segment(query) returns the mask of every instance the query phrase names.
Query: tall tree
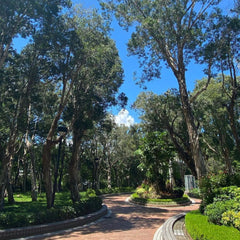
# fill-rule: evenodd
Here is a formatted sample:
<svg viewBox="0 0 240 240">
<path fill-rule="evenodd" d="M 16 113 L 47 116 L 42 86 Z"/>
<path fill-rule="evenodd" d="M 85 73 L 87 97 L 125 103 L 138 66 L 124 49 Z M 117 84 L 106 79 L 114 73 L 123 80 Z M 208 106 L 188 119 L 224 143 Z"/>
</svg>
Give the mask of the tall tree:
<svg viewBox="0 0 240 240">
<path fill-rule="evenodd" d="M 167 132 L 178 156 L 188 167 L 191 171 L 194 176 L 196 176 L 196 171 L 194 162 L 189 144 L 188 145 L 189 140 L 187 132 L 187 128 L 185 123 L 183 113 L 181 107 L 181 103 L 179 93 L 176 89 L 172 89 L 161 95 L 158 95 L 151 92 L 142 92 L 138 97 L 134 104 L 134 108 L 141 111 L 142 126 L 144 131 L 148 132 L 153 131 L 163 131 Z"/>
<path fill-rule="evenodd" d="M 120 24 L 126 28 L 133 26 L 134 30 L 128 46 L 131 54 L 138 55 L 142 62 L 143 72 L 142 81 L 150 80 L 155 77 L 159 77 L 160 69 L 160 63 L 164 61 L 172 71 L 176 78 L 178 83 L 182 109 L 187 128 L 191 153 L 194 160 L 198 178 L 206 174 L 206 169 L 200 146 L 198 130 L 195 122 L 192 108 L 187 89 L 186 78 L 186 71 L 187 65 L 193 56 L 194 48 L 199 48 L 205 39 L 203 34 L 208 22 L 208 14 L 210 7 L 220 2 L 213 0 L 202 1 L 180 0 L 144 0 L 146 1 L 136 0 L 123 1 L 117 0 L 110 0 L 102 4 L 104 8 L 114 12 Z M 210 61 L 208 71 L 210 76 L 211 63 Z"/>
<path fill-rule="evenodd" d="M 237 103 L 239 95 L 240 85 L 238 76 L 239 70 L 239 58 L 240 46 L 239 42 L 240 32 L 240 20 L 238 15 L 234 14 L 227 16 L 222 15 L 222 11 L 219 10 L 218 13 L 219 18 L 214 21 L 213 20 L 208 29 L 209 44 L 204 47 L 202 55 L 205 60 L 210 61 L 214 63 L 213 65 L 218 73 L 221 73 L 222 77 L 222 87 L 224 91 L 228 97 L 229 101 L 227 101 L 225 106 L 229 117 L 231 129 L 237 149 L 240 154 L 240 138 L 238 132 L 239 125 L 237 113 Z M 235 9 L 237 13 L 237 4 Z"/>
<path fill-rule="evenodd" d="M 48 15 L 57 15 L 62 8 L 70 5 L 70 1 L 66 0 L 51 0 L 47 2 L 47 4 L 45 0 L 1 0 L 0 19 L 0 69 L 2 67 L 7 57 L 8 57 L 9 51 L 11 49 L 14 38 L 19 37 L 26 38 L 31 36 L 35 28 L 40 26 L 43 19 Z"/>
<path fill-rule="evenodd" d="M 123 72 L 121 66 L 121 64 L 115 44 L 108 36 L 108 25 L 102 20 L 100 16 L 93 12 L 92 14 L 88 14 L 80 15 L 75 19 L 78 26 L 78 35 L 81 39 L 83 44 L 85 60 L 80 73 L 79 73 L 77 81 L 74 85 L 69 106 L 69 111 L 72 123 L 71 123 L 73 134 L 73 147 L 72 158 L 70 162 L 69 171 L 71 194 L 74 203 L 80 199 L 78 188 L 79 181 L 78 174 L 79 152 L 82 139 L 85 131 L 93 127 L 93 122 L 101 120 L 105 116 L 107 108 L 112 105 L 115 105 L 123 99 L 117 99 L 117 92 L 123 81 Z M 121 98 L 124 95 L 120 95 Z"/>
</svg>

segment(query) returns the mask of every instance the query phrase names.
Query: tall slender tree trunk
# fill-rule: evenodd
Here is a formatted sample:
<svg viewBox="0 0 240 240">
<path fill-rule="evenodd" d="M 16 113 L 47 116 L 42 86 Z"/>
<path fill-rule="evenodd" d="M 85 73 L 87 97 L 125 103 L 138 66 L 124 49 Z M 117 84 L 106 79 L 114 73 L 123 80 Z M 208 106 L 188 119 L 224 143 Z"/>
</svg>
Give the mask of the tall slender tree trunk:
<svg viewBox="0 0 240 240">
<path fill-rule="evenodd" d="M 186 87 L 185 74 L 181 73 L 177 74 L 177 78 L 179 86 L 180 94 L 181 98 L 182 108 L 188 132 L 189 140 L 190 147 L 193 159 L 194 159 L 195 166 L 198 179 L 202 178 L 201 177 L 206 175 L 206 168 L 203 156 L 202 155 L 199 139 L 199 136 L 197 128 L 194 121 L 193 112 L 190 104 L 188 95 Z"/>
<path fill-rule="evenodd" d="M 52 183 L 51 166 L 51 153 L 52 145 L 50 141 L 48 140 L 47 139 L 43 146 L 42 155 L 43 171 L 43 175 L 45 186 L 46 195 L 47 203 L 47 208 L 51 208 L 52 206 L 52 192 L 53 194 Z"/>
<path fill-rule="evenodd" d="M 80 200 L 80 196 L 78 187 L 79 181 L 79 149 L 81 144 L 81 140 L 79 136 L 78 135 L 77 131 L 73 131 L 73 142 L 72 155 L 69 166 L 69 178 L 70 184 L 71 198 L 73 202 L 76 202 Z"/>
</svg>

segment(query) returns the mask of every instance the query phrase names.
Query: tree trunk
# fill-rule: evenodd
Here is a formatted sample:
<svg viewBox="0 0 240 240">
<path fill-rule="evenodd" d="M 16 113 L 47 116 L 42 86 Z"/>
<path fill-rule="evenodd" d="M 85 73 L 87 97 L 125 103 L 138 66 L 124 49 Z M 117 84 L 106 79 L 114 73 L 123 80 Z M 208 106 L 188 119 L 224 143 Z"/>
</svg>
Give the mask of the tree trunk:
<svg viewBox="0 0 240 240">
<path fill-rule="evenodd" d="M 73 203 L 78 201 L 80 200 L 80 196 L 78 187 L 79 181 L 79 166 L 78 168 L 79 162 L 79 150 L 81 142 L 81 140 L 79 137 L 77 132 L 73 131 L 73 142 L 72 155 L 69 166 L 69 178 L 70 184 L 71 198 L 73 202 Z"/>
<path fill-rule="evenodd" d="M 58 185 L 58 189 L 60 193 L 62 190 L 62 184 L 63 174 L 64 166 L 65 150 L 66 141 L 64 138 L 64 142 L 62 148 L 63 148 L 60 160 L 59 174 Z"/>
<path fill-rule="evenodd" d="M 32 201 L 37 201 L 37 196 L 38 192 L 37 189 L 36 170 L 35 157 L 32 147 L 32 145 L 29 150 L 30 154 L 31 162 L 30 167 L 31 183 L 31 193 Z"/>
<path fill-rule="evenodd" d="M 171 139 L 174 145 L 176 150 L 179 157 L 187 166 L 191 171 L 192 175 L 195 175 L 193 176 L 197 177 L 197 174 L 194 161 L 192 157 L 190 147 L 188 146 L 184 147 L 186 148 L 184 149 L 177 140 L 175 136 L 174 130 L 172 126 L 169 125 L 171 124 L 167 124 L 167 129 Z"/>
<path fill-rule="evenodd" d="M 51 153 L 52 145 L 50 141 L 48 140 L 44 143 L 43 148 L 42 154 L 43 168 L 43 177 L 45 185 L 46 196 L 47 202 L 47 208 L 51 208 L 52 206 L 52 192 L 53 194 L 52 183 L 51 166 Z"/>
<path fill-rule="evenodd" d="M 192 157 L 194 161 L 197 175 L 198 179 L 202 178 L 201 177 L 206 175 L 206 168 L 203 156 L 202 155 L 199 139 L 199 135 L 194 120 L 192 109 L 190 104 L 188 95 L 186 87 L 185 75 L 183 74 L 178 74 L 177 77 L 180 92 L 182 107 L 183 112 L 188 131 L 189 141 Z"/>
</svg>

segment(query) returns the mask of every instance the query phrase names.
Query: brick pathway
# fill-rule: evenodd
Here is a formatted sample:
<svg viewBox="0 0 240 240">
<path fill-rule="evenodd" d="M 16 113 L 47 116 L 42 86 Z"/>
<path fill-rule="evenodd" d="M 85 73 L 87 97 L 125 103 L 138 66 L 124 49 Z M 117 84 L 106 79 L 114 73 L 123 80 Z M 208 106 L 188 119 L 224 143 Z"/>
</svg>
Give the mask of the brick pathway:
<svg viewBox="0 0 240 240">
<path fill-rule="evenodd" d="M 67 239 L 72 240 L 142 240 L 152 240 L 155 232 L 167 219 L 171 217 L 180 213 L 189 211 L 197 209 L 199 205 L 199 201 L 195 201 L 197 203 L 190 206 L 181 207 L 159 208 L 147 208 L 140 206 L 133 205 L 125 201 L 129 195 L 125 194 L 121 195 L 113 195 L 104 197 L 104 202 L 112 212 L 110 216 L 105 218 L 101 221 L 94 224 L 77 229 L 64 231 L 57 233 L 57 235 L 37 237 L 32 237 L 29 239 L 42 240 L 63 240 Z"/>
</svg>

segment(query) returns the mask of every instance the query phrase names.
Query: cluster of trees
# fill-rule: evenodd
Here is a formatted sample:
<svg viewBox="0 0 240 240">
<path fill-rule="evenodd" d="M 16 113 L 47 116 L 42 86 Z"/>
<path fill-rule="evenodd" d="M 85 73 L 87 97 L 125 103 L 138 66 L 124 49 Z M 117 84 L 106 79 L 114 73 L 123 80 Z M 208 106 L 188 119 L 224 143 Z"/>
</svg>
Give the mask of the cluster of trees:
<svg viewBox="0 0 240 240">
<path fill-rule="evenodd" d="M 46 192 L 48 208 L 53 206 L 56 191 L 66 187 L 70 190 L 72 202 L 80 200 L 79 190 L 87 185 L 94 188 L 118 186 L 137 186 L 145 177 L 153 184 L 158 192 L 165 190 L 167 181 L 176 162 L 177 155 L 197 178 L 204 176 L 209 169 L 224 168 L 231 174 L 239 165 L 240 142 L 239 103 L 240 85 L 238 76 L 240 23 L 239 16 L 239 6 L 236 2 L 231 14 L 225 16 L 217 7 L 220 1 L 210 0 L 203 1 L 177 0 L 131 0 L 127 1 L 113 0 L 103 1 L 102 6 L 106 13 L 114 12 L 121 25 L 126 28 L 132 27 L 133 33 L 129 43 L 129 53 L 139 56 L 142 73 L 141 83 L 160 77 L 161 64 L 167 64 L 174 74 L 179 85 L 179 89 L 172 89 L 162 95 L 145 92 L 140 95 L 134 104 L 135 108 L 141 110 L 142 123 L 129 128 L 115 124 L 112 116 L 107 114 L 107 109 L 114 104 L 124 106 L 127 99 L 125 95 L 117 93 L 123 81 L 123 71 L 115 44 L 109 37 L 110 25 L 110 15 L 106 14 L 104 19 L 95 11 L 84 11 L 80 8 L 73 10 L 69 0 L 10 0 L 2 2 L 0 14 L 0 140 L 0 209 L 3 206 L 6 189 L 9 203 L 14 202 L 13 191 L 17 186 L 21 186 L 23 191 L 27 191 L 30 184 L 33 200 L 37 200 L 37 193 L 42 189 Z M 206 78 L 198 81 L 193 92 L 187 92 L 186 77 L 187 65 L 194 60 L 205 66 Z M 13 42 L 16 38 L 23 38 L 28 42 L 20 53 L 15 50 Z M 67 126 L 69 132 L 61 136 L 57 131 L 60 124 Z"/>
<path fill-rule="evenodd" d="M 126 99 L 124 94 L 118 95 L 118 90 L 123 82 L 123 72 L 115 43 L 109 38 L 109 23 L 94 11 L 88 12 L 81 9 L 72 10 L 70 1 L 64 0 L 41 1 L 29 0 L 12 1 L 2 1 L 0 16 L 0 72 L 1 78 L 0 85 L 1 97 L 0 118 L 0 154 L 1 158 L 0 167 L 0 206 L 3 207 L 5 191 L 7 188 L 8 202 L 14 202 L 13 191 L 13 186 L 21 174 L 22 168 L 25 179 L 30 173 L 33 200 L 37 200 L 37 181 L 43 180 L 47 198 L 47 206 L 51 208 L 54 204 L 53 171 L 52 156 L 54 149 L 62 140 L 64 136 L 57 134 L 58 125 L 64 122 L 71 134 L 71 155 L 68 169 L 71 197 L 74 202 L 80 199 L 78 188 L 79 180 L 78 168 L 80 149 L 83 137 L 88 129 L 90 129 L 106 115 L 106 111 L 109 106 L 120 104 L 124 106 Z M 27 44 L 19 54 L 14 48 L 13 41 L 17 38 L 26 39 Z"/>
<path fill-rule="evenodd" d="M 156 108 L 152 110 L 151 103 L 147 107 L 143 105 L 142 109 L 151 115 L 152 118 L 160 118 L 164 127 L 160 126 L 156 127 L 158 131 L 163 129 L 167 131 L 181 159 L 183 159 L 198 179 L 206 175 L 207 169 L 204 154 L 205 150 L 201 144 L 200 136 L 207 131 L 202 124 L 200 116 L 196 114 L 199 98 L 209 85 L 216 73 L 222 73 L 222 84 L 223 92 L 226 91 L 229 101 L 224 103 L 227 111 L 232 140 L 235 146 L 239 149 L 239 126 L 237 110 L 237 103 L 239 99 L 239 80 L 237 77 L 239 62 L 239 33 L 240 28 L 239 11 L 239 1 L 236 2 L 232 9 L 231 13 L 222 12 L 218 5 L 222 2 L 218 0 L 155 0 L 151 1 L 131 0 L 127 1 L 113 0 L 102 1 L 103 8 L 108 12 L 113 12 L 118 20 L 120 25 L 127 29 L 131 27 L 133 32 L 128 44 L 130 54 L 138 56 L 143 73 L 140 83 L 160 77 L 161 68 L 162 64 L 167 66 L 173 73 L 178 83 L 179 87 L 177 93 L 168 92 L 165 97 L 161 96 L 158 99 L 154 98 Z M 191 95 L 187 89 L 186 79 L 187 65 L 193 61 L 205 65 L 205 71 L 207 78 L 204 84 L 199 85 Z M 228 83 L 224 75 L 229 72 L 230 78 Z M 224 137 L 221 141 L 227 141 L 227 136 Z M 149 96 L 146 96 L 144 101 L 148 101 Z M 221 131 L 230 130 L 225 127 Z M 175 109 L 171 108 L 171 104 L 175 106 Z M 157 124 L 155 119 L 151 123 Z M 224 150 L 225 155 L 230 154 Z M 155 115 L 151 111 L 155 111 Z"/>
</svg>

